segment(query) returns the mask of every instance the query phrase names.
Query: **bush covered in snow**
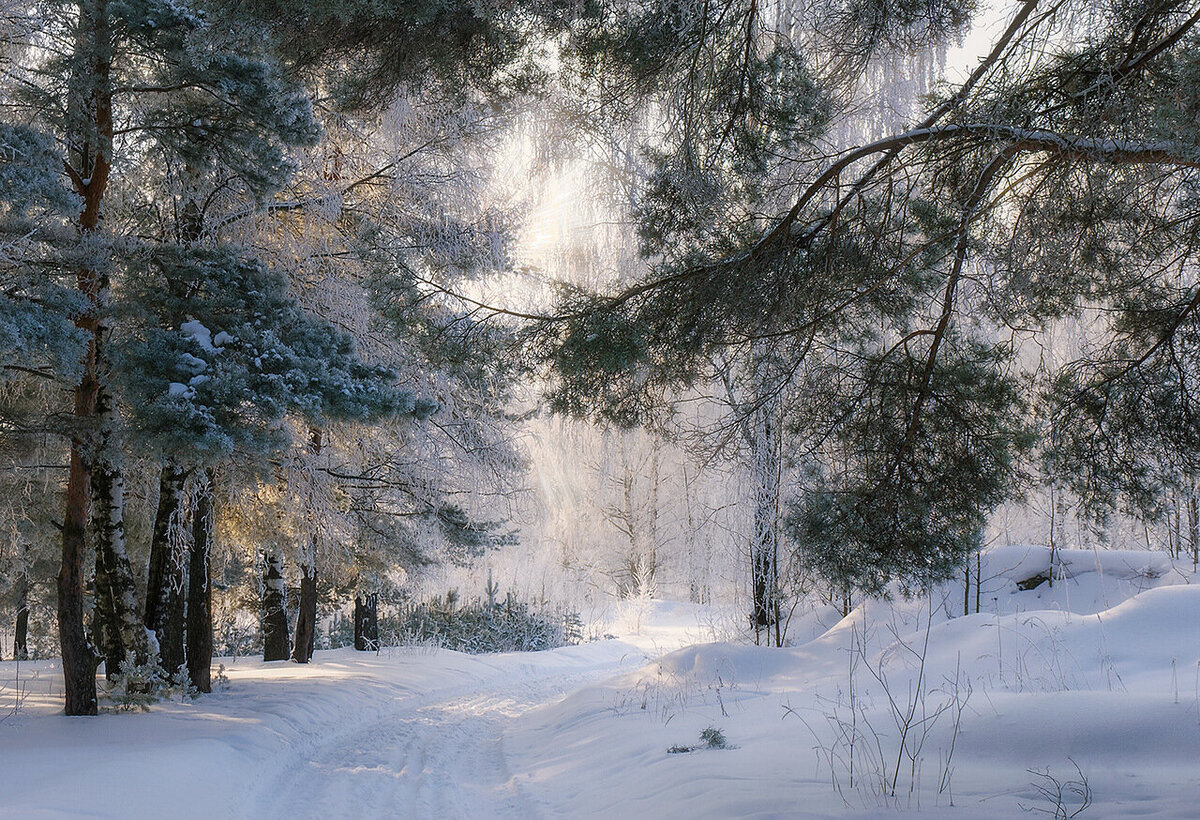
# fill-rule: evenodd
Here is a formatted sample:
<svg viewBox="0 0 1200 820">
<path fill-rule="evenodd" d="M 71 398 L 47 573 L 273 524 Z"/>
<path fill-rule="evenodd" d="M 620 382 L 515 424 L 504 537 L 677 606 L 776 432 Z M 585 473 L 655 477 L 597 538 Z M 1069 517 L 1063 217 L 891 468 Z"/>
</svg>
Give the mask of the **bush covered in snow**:
<svg viewBox="0 0 1200 820">
<path fill-rule="evenodd" d="M 475 601 L 463 604 L 458 603 L 454 594 L 405 607 L 398 612 L 393 633 L 397 644 L 432 645 L 473 654 L 499 652 L 546 650 L 578 642 L 581 634 L 581 622 L 578 613 L 557 610 L 537 609 L 510 594 L 503 602 Z"/>
<path fill-rule="evenodd" d="M 196 699 L 200 693 L 189 677 L 186 668 L 182 666 L 169 676 L 162 668 L 157 656 L 139 665 L 130 651 L 120 665 L 119 671 L 107 684 L 103 693 L 115 711 L 149 711 L 150 706 L 162 700 L 175 700 Z M 223 663 L 219 675 L 223 677 L 224 667 Z"/>
</svg>

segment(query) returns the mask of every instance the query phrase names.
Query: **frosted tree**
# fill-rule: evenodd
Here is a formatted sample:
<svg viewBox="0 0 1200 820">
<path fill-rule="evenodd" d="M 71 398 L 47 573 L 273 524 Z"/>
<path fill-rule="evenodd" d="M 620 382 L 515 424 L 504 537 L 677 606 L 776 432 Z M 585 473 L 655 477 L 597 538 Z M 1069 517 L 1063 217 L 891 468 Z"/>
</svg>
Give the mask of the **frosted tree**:
<svg viewBox="0 0 1200 820">
<path fill-rule="evenodd" d="M 325 142 L 307 153 L 286 196 L 260 212 L 233 212 L 220 230 L 261 246 L 288 275 L 307 308 L 353 333 L 365 358 L 395 372 L 401 384 L 421 397 L 412 409 L 421 424 L 327 425 L 311 430 L 308 455 L 288 460 L 284 477 L 306 509 L 339 523 L 319 527 L 290 553 L 299 570 L 300 604 L 293 658 L 307 660 L 307 631 L 315 616 L 318 571 L 345 578 L 347 564 L 358 564 L 364 592 L 377 593 L 390 567 L 414 569 L 436 558 L 463 560 L 510 537 L 496 519 L 505 517 L 504 502 L 520 484 L 523 464 L 512 438 L 511 389 L 521 365 L 512 357 L 510 332 L 496 323 L 480 323 L 452 294 L 508 266 L 509 217 L 482 204 L 488 178 L 486 158 L 506 117 L 461 96 L 461 88 L 455 94 L 428 92 L 419 98 L 401 90 L 380 114 L 342 113 L 328 118 Z"/>
<path fill-rule="evenodd" d="M 253 25 L 229 26 L 216 7 L 145 2 L 115 4 L 86 0 L 77 4 L 37 4 L 29 18 L 39 22 L 31 44 L 13 63 L 14 92 L 5 94 L 12 122 L 38 122 L 54 140 L 50 149 L 82 209 L 71 214 L 77 236 L 54 236 L 53 253 L 41 254 L 42 265 L 58 260 L 58 274 L 42 281 L 74 281 L 77 296 L 67 315 L 75 322 L 79 363 L 60 372 L 76 374 L 71 464 L 66 490 L 59 614 L 68 714 L 90 714 L 96 710 L 91 652 L 83 626 L 84 555 L 94 505 L 100 511 L 99 528 L 105 535 L 101 580 L 117 584 L 104 599 L 126 610 L 108 621 L 136 654 L 137 632 L 127 615 L 132 583 L 122 552 L 120 449 L 113 437 L 119 432 L 118 401 L 110 390 L 110 338 L 116 330 L 109 315 L 111 282 L 125 274 L 126 242 L 139 243 L 137 194 L 163 181 L 154 170 L 186 169 L 186 175 L 211 173 L 216 156 L 235 184 L 247 191 L 267 191 L 286 170 L 286 147 L 316 136 L 306 96 L 284 81 L 262 47 L 267 40 Z M 123 207 L 135 206 L 130 222 L 113 218 L 112 193 Z M 37 155 L 23 148 L 13 165 L 36 170 Z M 104 494 L 93 506 L 93 489 Z"/>
<path fill-rule="evenodd" d="M 767 25 L 755 3 L 708 9 L 683 5 L 670 9 L 634 8 L 625 19 L 618 13 L 581 49 L 580 64 L 590 66 L 598 47 L 609 59 L 598 67 L 637 86 L 640 82 L 662 111 L 642 186 L 636 194 L 633 212 L 645 260 L 682 260 L 732 247 L 736 239 L 729 232 L 754 231 L 758 212 L 773 199 L 772 189 L 784 181 L 762 161 L 764 152 L 781 151 L 820 132 L 830 106 L 812 87 L 795 48 Z M 669 355 L 657 358 L 662 369 L 643 369 L 631 380 L 590 379 L 597 363 L 607 375 L 639 354 L 653 328 L 614 338 L 596 326 L 590 335 L 625 346 L 566 352 L 559 360 L 563 383 L 553 399 L 560 408 L 577 413 L 603 399 L 602 414 L 625 423 L 650 421 L 675 395 L 672 385 L 714 384 L 728 401 L 730 419 L 713 431 L 716 448 L 728 450 L 720 431 L 736 431 L 755 490 L 747 553 L 753 603 L 751 621 L 757 632 L 778 622 L 778 560 L 780 456 L 783 420 L 778 397 L 786 371 L 769 373 L 768 361 L 777 358 L 748 338 L 730 338 L 718 364 L 700 361 L 674 373 Z M 670 36 L 675 48 L 694 47 L 694 56 L 683 62 L 658 52 Z M 659 323 L 689 322 L 689 318 L 663 314 Z M 785 103 L 781 89 L 790 84 L 799 86 Z M 764 315 L 763 334 L 773 331 L 769 314 Z M 645 41 L 635 32 L 649 26 Z"/>
<path fill-rule="evenodd" d="M 5 211 L 4 258 L 24 283 L 6 292 L 4 310 L 17 321 L 10 352 L 32 354 L 20 364 L 76 384 L 60 585 L 60 617 L 68 714 L 88 714 L 96 710 L 90 648 L 83 626 L 84 547 L 91 529 L 104 534 L 99 577 L 109 630 L 136 654 L 141 651 L 129 614 L 131 574 L 119 552 L 123 546 L 121 451 L 140 447 L 123 434 L 134 428 L 149 441 L 155 437 L 154 411 L 174 425 L 179 453 L 166 450 L 170 434 L 146 445 L 166 453 L 158 544 L 187 541 L 179 499 L 182 475 L 221 451 L 207 435 L 218 379 L 201 389 L 209 361 L 194 349 L 202 336 L 188 331 L 189 316 L 159 317 L 164 332 L 180 337 L 174 346 L 140 326 L 130 334 L 146 345 L 159 344 L 181 359 L 160 364 L 177 369 L 155 400 L 136 405 L 144 417 L 121 419 L 126 396 L 113 393 L 114 374 L 133 375 L 110 350 L 126 329 L 114 324 L 110 293 L 124 293 L 124 278 L 138 272 L 228 267 L 244 272 L 245 254 L 208 235 L 207 218 L 268 197 L 290 174 L 290 148 L 312 142 L 318 133 L 307 95 L 294 80 L 324 77 L 345 101 L 361 100 L 404 80 L 419 82 L 440 66 L 459 78 L 483 68 L 481 77 L 524 60 L 523 38 L 553 21 L 504 4 L 452 10 L 423 4 L 385 9 L 369 4 L 342 6 L 334 18 L 318 5 L 179 3 L 82 1 L 76 4 L 40 3 L 11 18 L 15 36 L 5 39 L 6 83 L 0 98 L 10 114 L 3 131 L 2 191 Z M 182 557 L 175 548 L 156 578 L 179 599 Z M 439 48 L 430 33 L 456 30 L 461 50 Z M 316 339 L 293 336 L 284 347 L 309 346 L 307 353 L 323 356 Z M 467 66 L 461 58 L 481 46 L 491 49 L 489 60 Z M 300 416 L 335 407 L 298 399 Z M 292 398 L 320 393 L 294 383 L 285 385 Z M 157 621 L 161 611 L 179 612 L 173 600 L 149 613 Z M 127 378 L 122 389 L 137 392 L 136 379 Z M 335 341 L 333 356 L 348 355 Z"/>
<path fill-rule="evenodd" d="M 558 317 L 567 328 L 554 352 L 570 396 L 644 396 L 667 385 L 693 383 L 711 354 L 761 341 L 784 361 L 802 399 L 788 409 L 811 466 L 788 512 L 788 530 L 825 572 L 873 592 L 896 577 L 916 586 L 950 573 L 975 546 L 991 511 L 1023 484 L 1019 461 L 1033 440 L 1025 412 L 1033 398 L 1013 368 L 1016 335 L 1104 300 L 1119 316 L 1090 355 L 1055 378 L 1050 414 L 1052 451 L 1065 472 L 1085 477 L 1080 493 L 1104 502 L 1103 489 L 1117 486 L 1127 499 L 1171 477 L 1148 452 L 1190 460 L 1189 425 L 1168 424 L 1156 410 L 1192 393 L 1180 379 L 1191 313 L 1190 252 L 1173 256 L 1166 247 L 1189 247 L 1195 140 L 1189 85 L 1197 15 L 1184 5 L 1132 3 L 1099 8 L 1031 2 L 1016 4 L 989 52 L 965 80 L 945 88 L 895 130 L 860 146 L 838 145 L 835 137 L 874 54 L 897 45 L 942 40 L 966 24 L 973 10 L 966 4 L 818 4 L 806 7 L 794 24 L 822 33 L 785 62 L 740 34 L 761 23 L 762 43 L 777 44 L 782 31 L 754 3 L 634 5 L 612 13 L 622 22 L 584 41 L 666 102 L 694 87 L 698 118 L 680 118 L 640 215 L 653 270 L 628 287 L 561 305 Z M 744 214 L 729 217 L 720 209 L 760 171 L 775 181 Z M 690 69 L 715 53 L 728 54 L 727 69 Z M 734 36 L 746 49 L 718 51 L 721 36 Z M 1156 288 L 1134 286 L 1146 270 L 1156 271 Z M 683 66 L 688 80 L 657 84 Z M 805 115 L 793 120 L 771 119 L 799 106 Z M 1066 50 L 1054 37 L 1068 30 Z"/>
</svg>

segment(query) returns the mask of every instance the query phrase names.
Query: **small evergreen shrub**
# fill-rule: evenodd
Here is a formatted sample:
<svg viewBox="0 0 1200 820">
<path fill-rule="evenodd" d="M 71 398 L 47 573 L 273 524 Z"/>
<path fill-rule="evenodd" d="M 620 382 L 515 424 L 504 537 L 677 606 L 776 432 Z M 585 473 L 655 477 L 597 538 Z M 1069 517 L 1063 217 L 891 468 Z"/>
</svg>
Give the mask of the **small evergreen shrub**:
<svg viewBox="0 0 1200 820">
<path fill-rule="evenodd" d="M 325 644 L 324 648 L 335 648 L 353 645 L 354 629 L 354 619 L 343 614 L 339 617 L 335 617 L 324 632 Z"/>
<path fill-rule="evenodd" d="M 149 711 L 150 706 L 162 700 L 195 700 L 200 696 L 200 692 L 191 680 L 185 665 L 181 665 L 173 674 L 168 676 L 161 666 L 156 656 L 141 665 L 136 663 L 131 651 L 120 664 L 118 673 L 106 686 L 104 694 L 116 710 L 125 712 L 137 709 L 144 712 Z"/>
<path fill-rule="evenodd" d="M 461 604 L 455 595 L 401 608 L 394 629 L 397 644 L 436 646 L 473 654 L 520 651 L 539 651 L 576 643 L 582 637 L 582 621 L 576 612 L 536 611 L 529 604 L 519 601 L 510 593 L 504 601 L 490 604 L 483 600 Z"/>
<path fill-rule="evenodd" d="M 166 676 L 156 657 L 142 664 L 136 663 L 132 652 L 129 652 L 119 666 L 119 671 L 106 686 L 105 695 L 118 711 L 131 711 L 135 709 L 145 712 L 149 711 L 150 706 L 162 699 L 167 681 Z"/>
<path fill-rule="evenodd" d="M 194 700 L 200 697 L 200 692 L 191 680 L 185 665 L 181 665 L 174 674 L 166 681 L 162 687 L 163 696 L 171 700 L 178 699 L 181 703 L 185 700 Z"/>
</svg>

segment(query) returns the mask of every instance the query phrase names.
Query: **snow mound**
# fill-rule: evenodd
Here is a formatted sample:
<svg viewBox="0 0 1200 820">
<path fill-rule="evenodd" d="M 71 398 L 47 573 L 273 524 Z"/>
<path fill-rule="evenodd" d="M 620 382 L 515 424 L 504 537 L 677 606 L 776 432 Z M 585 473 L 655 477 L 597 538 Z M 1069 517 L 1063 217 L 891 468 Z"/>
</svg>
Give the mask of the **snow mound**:
<svg viewBox="0 0 1200 820">
<path fill-rule="evenodd" d="M 969 591 L 960 578 L 923 597 L 864 601 L 845 616 L 825 603 L 795 613 L 788 626 L 793 645 L 779 650 L 726 639 L 745 614 L 650 599 L 619 602 L 589 624 L 593 633 L 621 636 L 545 652 L 478 656 L 411 648 L 364 654 L 345 649 L 317 653 L 312 664 L 226 659 L 231 688 L 195 702 L 159 704 L 149 713 L 68 719 L 61 715 L 62 677 L 54 662 L 0 663 L 0 746 L 16 750 L 0 769 L 0 817 L 160 817 L 168 805 L 172 816 L 297 817 L 871 817 L 913 811 L 932 817 L 1004 818 L 1087 807 L 1086 818 L 1194 817 L 1200 772 L 1200 585 L 1197 576 L 1156 553 L 1059 550 L 1052 571 L 1048 549 L 1008 546 L 983 553 Z M 724 748 L 710 748 L 700 736 L 713 728 L 725 737 Z"/>
<path fill-rule="evenodd" d="M 506 740 L 509 764 L 549 816 L 778 817 L 878 816 L 882 811 L 919 809 L 922 816 L 1009 817 L 1056 808 L 1046 794 L 1061 792 L 1068 815 L 1088 801 L 1087 817 L 1194 817 L 1200 778 L 1192 763 L 1200 753 L 1200 588 L 1161 553 L 1069 551 L 1056 552 L 1056 582 L 1022 590 L 1017 583 L 1050 568 L 1048 549 L 1011 547 L 987 552 L 981 560 L 984 610 L 962 616 L 963 586 L 948 585 L 930 597 L 866 602 L 818 636 L 800 635 L 797 646 L 779 649 L 720 642 L 686 647 L 634 672 L 574 693 L 519 720 Z M 708 726 L 720 729 L 734 749 L 706 749 L 697 738 Z M 803 625 L 832 619 L 826 607 Z M 700 746 L 687 754 L 667 750 Z"/>
</svg>

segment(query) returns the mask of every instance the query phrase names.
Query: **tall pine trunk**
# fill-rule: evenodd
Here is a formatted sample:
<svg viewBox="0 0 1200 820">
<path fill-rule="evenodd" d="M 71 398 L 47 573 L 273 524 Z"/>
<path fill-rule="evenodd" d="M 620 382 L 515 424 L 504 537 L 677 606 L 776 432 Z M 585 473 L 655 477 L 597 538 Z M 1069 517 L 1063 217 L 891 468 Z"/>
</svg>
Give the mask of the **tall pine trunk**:
<svg viewBox="0 0 1200 820">
<path fill-rule="evenodd" d="M 373 651 L 378 649 L 379 645 L 377 608 L 378 594 L 372 593 L 365 595 L 356 595 L 355 599 L 354 620 L 354 648 L 359 651 Z"/>
<path fill-rule="evenodd" d="M 317 571 L 316 566 L 318 542 L 315 532 L 311 537 L 308 555 L 301 551 L 301 582 L 292 659 L 300 663 L 310 662 L 314 650 L 317 607 Z M 309 449 L 314 457 L 321 455 L 323 436 L 321 429 L 312 428 L 310 438 Z"/>
<path fill-rule="evenodd" d="M 264 661 L 286 660 L 289 656 L 289 645 L 288 625 L 285 604 L 285 590 L 280 557 L 276 552 L 268 552 L 263 555 L 263 579 L 262 612 Z"/>
<path fill-rule="evenodd" d="M 29 585 L 27 572 L 23 571 L 17 576 L 15 584 L 15 598 L 16 612 L 15 623 L 14 660 L 24 660 L 28 658 L 28 626 L 29 620 L 28 593 Z"/>
<path fill-rule="evenodd" d="M 211 575 L 211 554 L 213 523 L 213 509 L 214 471 L 210 468 L 203 473 L 197 490 L 193 522 L 193 540 L 188 575 L 186 638 L 186 661 L 189 678 L 199 691 L 205 693 L 211 692 L 211 667 L 214 641 L 213 636 Z"/>
<path fill-rule="evenodd" d="M 315 566 L 306 564 L 301 566 L 302 574 L 292 659 L 300 663 L 308 663 L 314 651 L 317 595 L 317 580 Z"/>
<path fill-rule="evenodd" d="M 97 356 L 99 316 L 107 283 L 101 270 L 85 264 L 77 270 L 77 287 L 87 306 L 74 322 L 88 340 L 79 382 L 74 389 L 73 411 L 77 424 L 71 438 L 62 535 L 61 564 L 57 579 L 57 615 L 64 684 L 66 715 L 96 715 L 97 699 L 94 650 L 87 638 L 84 623 L 84 569 L 95 446 L 93 426 L 100 383 Z M 70 123 L 69 152 L 64 168 L 84 204 L 77 225 L 84 241 L 97 230 L 110 171 L 113 130 L 111 72 L 112 34 L 107 13 L 107 0 L 80 0 L 74 51 L 76 69 L 72 72 L 68 97 Z"/>
<path fill-rule="evenodd" d="M 161 665 L 166 672 L 173 675 L 185 662 L 184 643 L 184 580 L 186 556 L 184 533 L 183 489 L 186 474 L 173 460 L 163 466 L 160 476 L 160 491 L 152 537 L 146 596 L 145 625 L 156 635 Z"/>
</svg>

